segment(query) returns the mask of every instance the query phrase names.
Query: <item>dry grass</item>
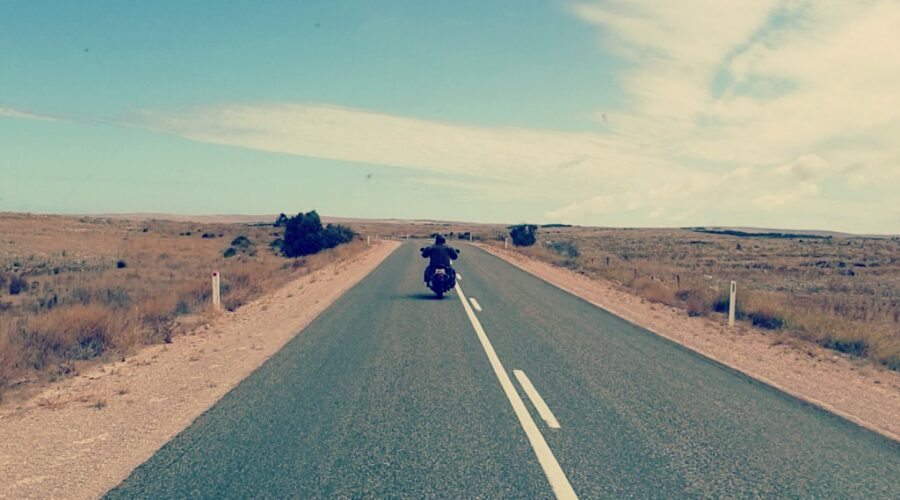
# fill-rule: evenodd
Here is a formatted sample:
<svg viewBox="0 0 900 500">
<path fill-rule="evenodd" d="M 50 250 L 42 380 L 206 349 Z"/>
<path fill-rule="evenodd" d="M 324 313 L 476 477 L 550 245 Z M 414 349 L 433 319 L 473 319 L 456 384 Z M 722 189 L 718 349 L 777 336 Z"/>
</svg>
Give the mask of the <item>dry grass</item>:
<svg viewBox="0 0 900 500">
<path fill-rule="evenodd" d="M 223 306 L 232 311 L 265 292 L 277 288 L 299 274 L 322 268 L 363 249 L 366 243 L 355 242 L 305 259 L 288 260 L 278 255 L 268 245 L 282 234 L 279 228 L 238 224 L 200 224 L 188 222 L 143 221 L 16 214 L 0 214 L 0 307 L 0 392 L 20 380 L 39 381 L 76 372 L 67 363 L 124 356 L 139 345 L 168 342 L 193 322 L 189 319 L 210 314 L 211 271 L 221 272 Z M 253 243 L 229 259 L 222 255 L 238 235 L 247 237 Z M 13 280 L 26 281 L 27 288 L 14 295 L 7 289 Z"/>
<path fill-rule="evenodd" d="M 727 290 L 731 280 L 738 281 L 738 318 L 762 329 L 777 332 L 780 342 L 811 342 L 849 354 L 865 358 L 900 371 L 900 239 L 839 237 L 827 238 L 750 238 L 700 233 L 687 229 L 656 230 L 652 229 L 543 228 L 538 233 L 539 243 L 535 247 L 515 248 L 518 252 L 592 277 L 610 280 L 650 301 L 678 306 L 696 317 L 727 312 Z M 496 228 L 483 232 L 485 242 L 503 246 L 492 234 Z M 573 258 L 571 248 L 575 248 L 578 255 Z"/>
</svg>

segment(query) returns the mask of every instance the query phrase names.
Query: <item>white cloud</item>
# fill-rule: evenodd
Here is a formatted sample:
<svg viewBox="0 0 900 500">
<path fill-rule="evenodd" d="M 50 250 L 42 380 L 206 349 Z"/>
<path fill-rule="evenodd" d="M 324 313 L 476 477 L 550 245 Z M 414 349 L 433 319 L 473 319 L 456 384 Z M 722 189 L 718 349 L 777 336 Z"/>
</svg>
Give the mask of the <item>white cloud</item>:
<svg viewBox="0 0 900 500">
<path fill-rule="evenodd" d="M 492 128 L 431 121 L 368 111 L 323 105 L 283 104 L 279 105 L 231 106 L 197 109 L 182 113 L 144 112 L 138 120 L 140 126 L 179 135 L 190 140 L 313 157 L 424 170 L 522 186 L 528 191 L 543 190 L 546 199 L 551 193 L 584 192 L 584 184 L 599 183 L 610 186 L 622 186 L 641 180 L 674 178 L 689 174 L 688 169 L 668 160 L 643 154 L 639 148 L 620 143 L 601 133 L 575 133 L 516 128 Z M 642 166 L 638 172 L 631 169 L 636 165 Z"/>
<path fill-rule="evenodd" d="M 799 157 L 793 161 L 776 168 L 775 173 L 782 176 L 788 176 L 803 181 L 808 181 L 819 177 L 828 170 L 830 166 L 827 162 L 817 155 L 813 154 L 806 154 Z"/>
<path fill-rule="evenodd" d="M 576 221 L 600 215 L 605 215 L 613 213 L 619 209 L 619 202 L 617 196 L 607 195 L 599 195 L 584 201 L 576 202 L 550 212 L 545 215 L 550 220 Z"/>
<path fill-rule="evenodd" d="M 754 200 L 754 204 L 765 210 L 776 210 L 796 203 L 807 197 L 818 195 L 819 189 L 816 184 L 808 182 L 803 182 L 794 188 L 760 196 Z"/>
<path fill-rule="evenodd" d="M 869 202 L 829 200 L 821 186 L 835 177 L 851 190 L 874 186 L 872 202 L 879 204 L 900 188 L 900 96 L 900 36 L 900 3 L 889 1 L 848 2 L 820 0 L 706 2 L 702 1 L 658 2 L 650 0 L 623 2 L 613 0 L 575 4 L 572 9 L 576 16 L 598 28 L 602 49 L 620 55 L 631 65 L 620 81 L 631 99 L 625 109 L 607 113 L 614 140 L 627 145 L 643 141 L 648 152 L 687 167 L 712 164 L 724 167 L 720 174 L 708 168 L 693 182 L 673 185 L 688 196 L 671 196 L 665 203 L 669 212 L 690 207 L 699 217 L 717 210 L 754 211 L 759 226 L 788 219 L 794 225 L 824 219 L 835 220 L 840 205 L 841 218 L 855 217 L 882 231 L 899 231 L 900 225 L 890 214 L 871 214 Z M 746 173 L 737 186 L 731 186 L 738 171 Z"/>
<path fill-rule="evenodd" d="M 7 107 L 0 107 L 0 117 L 6 117 L 32 120 L 53 121 L 57 121 L 57 118 L 49 116 L 36 114 Z"/>
</svg>

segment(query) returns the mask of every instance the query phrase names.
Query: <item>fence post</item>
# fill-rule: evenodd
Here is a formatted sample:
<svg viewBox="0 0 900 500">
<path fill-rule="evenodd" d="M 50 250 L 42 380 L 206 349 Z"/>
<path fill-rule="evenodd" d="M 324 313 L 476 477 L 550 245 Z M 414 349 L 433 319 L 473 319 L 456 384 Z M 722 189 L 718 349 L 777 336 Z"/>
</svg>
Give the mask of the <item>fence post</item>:
<svg viewBox="0 0 900 500">
<path fill-rule="evenodd" d="M 214 311 L 219 311 L 221 308 L 220 281 L 220 276 L 218 272 L 212 272 L 212 303 Z"/>
<path fill-rule="evenodd" d="M 736 302 L 736 281 L 731 281 L 730 288 L 729 310 L 728 327 L 730 328 L 734 327 L 735 320 Z"/>
</svg>

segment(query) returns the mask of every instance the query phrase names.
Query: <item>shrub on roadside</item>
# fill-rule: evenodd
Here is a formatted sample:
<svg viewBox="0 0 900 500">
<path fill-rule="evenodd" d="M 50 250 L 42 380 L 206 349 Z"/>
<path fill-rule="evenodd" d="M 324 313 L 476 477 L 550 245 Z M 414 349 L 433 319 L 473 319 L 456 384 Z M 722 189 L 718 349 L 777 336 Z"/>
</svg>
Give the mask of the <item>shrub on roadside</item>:
<svg viewBox="0 0 900 500">
<path fill-rule="evenodd" d="M 848 354 L 859 357 L 864 357 L 870 348 L 865 341 L 859 339 L 853 340 L 828 339 L 821 342 L 821 346 L 832 349 Z"/>
<path fill-rule="evenodd" d="M 707 316 L 713 309 L 712 305 L 711 294 L 706 287 L 700 285 L 685 290 L 681 290 L 676 293 L 676 298 L 683 302 L 684 307 L 688 315 L 692 317 Z"/>
<path fill-rule="evenodd" d="M 245 249 L 249 248 L 252 244 L 251 240 L 244 235 L 240 235 L 231 242 L 231 246 L 236 248 Z"/>
<path fill-rule="evenodd" d="M 9 282 L 9 295 L 17 295 L 23 292 L 28 290 L 28 282 L 24 278 L 17 276 L 13 276 Z"/>
<path fill-rule="evenodd" d="M 57 308 L 44 314 L 29 319 L 25 324 L 23 330 L 23 343 L 24 359 L 29 368 L 40 369 L 57 361 L 67 359 L 82 360 L 97 357 L 114 344 L 116 335 L 125 330 L 126 321 L 123 314 L 95 304 L 87 305 L 76 304 L 71 306 Z"/>
<path fill-rule="evenodd" d="M 747 315 L 754 326 L 766 329 L 778 329 L 785 326 L 785 319 L 777 315 L 765 312 L 752 312 Z"/>
<path fill-rule="evenodd" d="M 785 313 L 782 304 L 773 296 L 764 292 L 757 292 L 745 292 L 745 297 L 742 304 L 739 300 L 739 305 L 742 305 L 747 317 L 753 325 L 761 328 L 770 330 L 783 328 L 786 324 Z"/>
<path fill-rule="evenodd" d="M 530 224 L 521 224 L 510 227 L 510 236 L 514 245 L 518 247 L 535 245 L 536 239 L 537 226 Z"/>
<path fill-rule="evenodd" d="M 652 302 L 660 303 L 668 305 L 675 305 L 675 293 L 661 282 L 647 278 L 641 277 L 633 281 L 632 286 L 638 293 L 642 297 Z"/>
<path fill-rule="evenodd" d="M 555 241 L 547 244 L 548 248 L 560 255 L 571 258 L 576 258 L 580 256 L 580 252 L 576 244 L 571 241 Z"/>
<path fill-rule="evenodd" d="M 2 398 L 3 389 L 7 387 L 17 374 L 23 359 L 20 330 L 19 322 L 15 321 L 10 318 L 0 318 L 0 398 Z"/>
<path fill-rule="evenodd" d="M 728 294 L 718 296 L 713 302 L 712 307 L 713 311 L 721 313 L 728 314 L 730 306 L 730 298 Z M 743 302 L 741 298 L 738 298 L 735 307 L 735 319 L 740 320 L 746 316 L 743 306 Z"/>
<path fill-rule="evenodd" d="M 344 226 L 330 224 L 323 228 L 319 215 L 314 210 L 306 213 L 299 213 L 285 221 L 285 230 L 281 250 L 286 257 L 298 257 L 315 254 L 325 249 L 332 248 L 352 240 L 356 233 Z"/>
</svg>

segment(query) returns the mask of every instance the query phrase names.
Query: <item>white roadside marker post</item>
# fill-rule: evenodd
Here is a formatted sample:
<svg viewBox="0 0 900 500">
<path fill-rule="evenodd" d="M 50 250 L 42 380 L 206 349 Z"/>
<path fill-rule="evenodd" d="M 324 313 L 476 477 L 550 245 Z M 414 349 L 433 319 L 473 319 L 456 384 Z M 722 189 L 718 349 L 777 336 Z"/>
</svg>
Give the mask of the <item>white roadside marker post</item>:
<svg viewBox="0 0 900 500">
<path fill-rule="evenodd" d="M 220 276 L 218 272 L 212 272 L 212 303 L 214 311 L 219 311 L 221 308 L 220 281 Z"/>
<path fill-rule="evenodd" d="M 733 328 L 735 323 L 736 301 L 736 281 L 731 281 L 730 288 L 729 310 L 728 327 Z"/>
<path fill-rule="evenodd" d="M 504 237 L 504 248 L 507 249 L 508 249 L 508 237 Z"/>
<path fill-rule="evenodd" d="M 367 236 L 367 246 L 370 246 L 371 242 L 370 236 L 368 234 Z"/>
<path fill-rule="evenodd" d="M 473 240 L 473 238 L 472 233 L 469 233 L 469 238 L 470 244 Z"/>
</svg>

